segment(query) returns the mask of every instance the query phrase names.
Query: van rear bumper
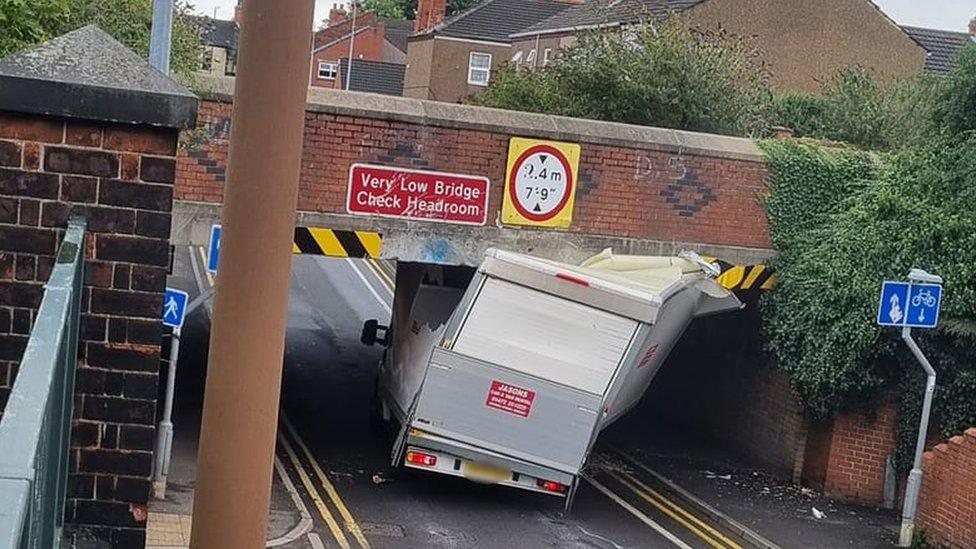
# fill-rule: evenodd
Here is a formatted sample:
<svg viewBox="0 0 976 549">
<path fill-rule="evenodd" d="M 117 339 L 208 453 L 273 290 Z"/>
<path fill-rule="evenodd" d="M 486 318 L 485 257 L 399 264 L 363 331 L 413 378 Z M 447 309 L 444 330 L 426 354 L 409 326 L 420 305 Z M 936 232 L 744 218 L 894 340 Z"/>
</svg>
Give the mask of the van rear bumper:
<svg viewBox="0 0 976 549">
<path fill-rule="evenodd" d="M 406 451 L 403 455 L 403 465 L 413 468 L 470 478 L 466 470 L 468 463 L 480 464 L 510 472 L 507 478 L 493 483 L 563 496 L 567 494 L 552 491 L 540 486 L 537 481 L 550 481 L 569 487 L 573 485 L 576 475 L 523 460 L 417 429 L 412 427 L 408 433 Z M 426 452 L 437 456 L 437 464 L 433 466 L 418 465 L 407 460 L 407 453 L 411 451 Z"/>
</svg>

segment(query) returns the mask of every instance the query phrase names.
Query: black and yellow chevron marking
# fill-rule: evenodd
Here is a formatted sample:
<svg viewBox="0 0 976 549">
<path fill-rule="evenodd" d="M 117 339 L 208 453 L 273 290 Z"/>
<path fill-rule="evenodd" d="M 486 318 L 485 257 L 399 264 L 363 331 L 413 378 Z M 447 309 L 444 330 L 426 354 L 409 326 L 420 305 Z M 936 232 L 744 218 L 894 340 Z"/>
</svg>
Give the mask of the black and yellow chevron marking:
<svg viewBox="0 0 976 549">
<path fill-rule="evenodd" d="M 295 229 L 293 247 L 293 253 L 300 254 L 336 257 L 379 259 L 382 243 L 382 235 L 376 232 L 335 230 L 324 228 L 299 227 Z"/>
<path fill-rule="evenodd" d="M 773 289 L 776 283 L 775 273 L 767 266 L 762 264 L 754 265 L 734 265 L 724 261 L 713 258 L 704 259 L 718 263 L 721 269 L 721 275 L 717 278 L 717 282 L 726 288 L 735 291 L 761 290 L 766 291 Z"/>
</svg>

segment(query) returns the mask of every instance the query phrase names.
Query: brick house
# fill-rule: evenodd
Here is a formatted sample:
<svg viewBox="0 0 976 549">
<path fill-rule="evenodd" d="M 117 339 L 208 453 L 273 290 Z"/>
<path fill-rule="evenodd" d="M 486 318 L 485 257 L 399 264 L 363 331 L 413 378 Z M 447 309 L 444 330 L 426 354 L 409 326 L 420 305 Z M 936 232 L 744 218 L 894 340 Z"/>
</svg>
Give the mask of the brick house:
<svg viewBox="0 0 976 549">
<path fill-rule="evenodd" d="M 357 62 L 363 62 L 363 77 L 368 80 L 359 79 L 360 86 L 352 88 L 357 91 L 390 92 L 390 82 L 396 80 L 398 75 L 402 86 L 403 72 L 407 57 L 407 39 L 413 28 L 413 22 L 380 18 L 372 11 L 359 12 L 353 16 L 334 4 L 326 26 L 314 34 L 310 65 L 310 85 L 318 87 L 345 89 L 343 68 L 348 66 L 351 41 L 353 49 L 353 73 L 356 74 Z M 375 90 L 371 84 L 372 78 L 379 77 Z"/>
<path fill-rule="evenodd" d="M 204 16 L 192 16 L 191 23 L 199 29 L 201 41 L 204 49 L 201 60 L 200 73 L 219 76 L 236 76 L 236 64 L 239 34 L 239 27 L 237 21 L 216 19 Z"/>
<path fill-rule="evenodd" d="M 472 9 L 445 19 L 446 0 L 419 0 L 416 33 L 410 37 L 407 52 L 407 67 L 404 86 L 404 97 L 455 102 L 482 89 L 488 85 L 492 71 L 512 57 L 511 35 L 564 11 L 582 0 L 486 0 Z"/>
<path fill-rule="evenodd" d="M 556 56 L 561 49 L 575 44 L 581 32 L 621 29 L 643 20 L 662 20 L 676 12 L 693 26 L 710 30 L 722 30 L 746 38 L 763 52 L 764 59 L 771 72 L 773 87 L 780 89 L 816 92 L 820 87 L 820 81 L 851 65 L 860 65 L 871 69 L 883 78 L 923 72 L 928 52 L 919 41 L 895 23 L 870 0 L 780 0 L 773 2 L 761 0 L 590 0 L 511 35 L 515 58 L 537 60 L 529 66 L 544 65 L 544 59 Z"/>
</svg>

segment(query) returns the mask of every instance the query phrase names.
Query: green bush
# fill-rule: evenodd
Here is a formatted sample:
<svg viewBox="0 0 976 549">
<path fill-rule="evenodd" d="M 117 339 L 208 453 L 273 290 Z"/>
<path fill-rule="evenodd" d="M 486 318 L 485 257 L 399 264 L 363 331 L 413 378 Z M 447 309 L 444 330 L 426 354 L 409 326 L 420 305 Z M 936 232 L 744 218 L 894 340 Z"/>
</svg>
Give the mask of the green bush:
<svg viewBox="0 0 976 549">
<path fill-rule="evenodd" d="M 821 97 L 800 93 L 793 92 L 777 95 L 774 99 L 774 118 L 777 125 L 791 129 L 796 137 L 821 137 L 825 135 L 826 121 L 826 105 Z"/>
<path fill-rule="evenodd" d="M 791 128 L 796 136 L 818 138 L 844 142 L 864 148 L 875 149 L 902 149 L 919 143 L 933 135 L 933 112 L 943 85 L 941 78 L 920 75 L 902 78 L 881 85 L 870 72 L 860 67 L 849 67 L 822 83 L 821 94 L 789 93 L 778 96 L 774 99 L 775 124 Z"/>
<path fill-rule="evenodd" d="M 961 50 L 955 58 L 957 69 L 952 72 L 947 81 L 945 88 L 935 109 L 935 121 L 940 130 L 946 135 L 953 136 L 976 131 L 976 44 L 970 43 Z"/>
<path fill-rule="evenodd" d="M 532 72 L 508 65 L 493 74 L 490 86 L 469 101 L 480 105 L 594 119 L 734 135 L 761 134 L 768 129 L 770 114 L 770 95 L 767 85 L 768 76 L 756 54 L 736 37 L 722 33 L 704 34 L 691 30 L 675 17 L 661 27 L 646 22 L 622 33 L 602 33 L 585 36 L 550 66 Z"/>
</svg>

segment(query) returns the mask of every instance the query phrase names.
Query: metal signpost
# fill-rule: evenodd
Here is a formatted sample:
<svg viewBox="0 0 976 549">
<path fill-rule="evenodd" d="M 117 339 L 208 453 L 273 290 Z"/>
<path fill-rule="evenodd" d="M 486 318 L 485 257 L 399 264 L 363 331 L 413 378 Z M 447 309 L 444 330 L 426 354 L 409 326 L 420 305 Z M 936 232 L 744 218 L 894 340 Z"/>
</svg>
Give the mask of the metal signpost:
<svg viewBox="0 0 976 549">
<path fill-rule="evenodd" d="M 149 59 L 151 65 L 164 74 L 170 74 L 170 60 L 172 35 L 174 0 L 153 0 L 153 16 L 151 28 L 151 33 Z"/>
<path fill-rule="evenodd" d="M 922 366 L 927 376 L 922 412 L 913 465 L 907 484 L 898 546 L 910 547 L 913 539 L 918 499 L 922 477 L 922 461 L 932 401 L 936 383 L 936 372 L 912 337 L 911 328 L 931 329 L 937 327 L 942 295 L 942 278 L 919 269 L 912 269 L 908 276 L 909 282 L 883 282 L 877 321 L 878 325 L 901 327 L 903 339 Z"/>
<path fill-rule="evenodd" d="M 181 329 L 189 310 L 189 301 L 187 293 L 176 289 L 166 288 L 163 301 L 162 323 L 166 326 L 173 328 L 172 339 L 163 414 L 157 433 L 157 450 L 154 457 L 153 478 L 153 490 L 156 497 L 161 499 L 165 496 L 166 479 L 169 469 L 173 435 L 172 412 L 175 388 L 176 370 L 179 352 Z"/>
</svg>

